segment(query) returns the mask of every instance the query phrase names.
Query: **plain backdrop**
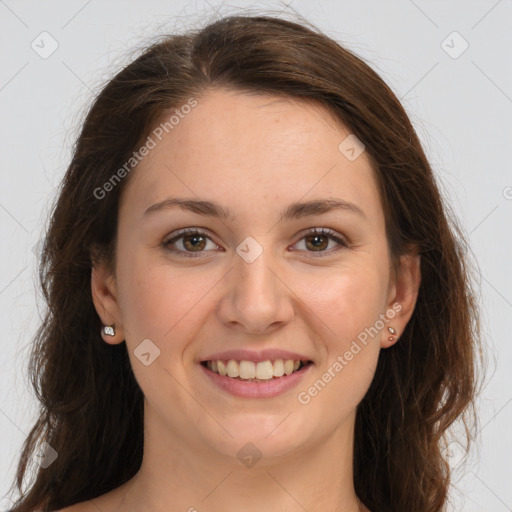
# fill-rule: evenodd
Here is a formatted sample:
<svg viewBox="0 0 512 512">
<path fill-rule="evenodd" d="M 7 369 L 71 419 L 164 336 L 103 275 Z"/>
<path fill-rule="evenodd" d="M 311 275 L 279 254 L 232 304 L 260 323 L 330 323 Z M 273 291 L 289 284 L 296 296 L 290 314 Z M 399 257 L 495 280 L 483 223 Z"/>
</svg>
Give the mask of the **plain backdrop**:
<svg viewBox="0 0 512 512">
<path fill-rule="evenodd" d="M 44 306 L 37 287 L 36 256 L 49 208 L 70 159 L 70 151 L 85 110 L 103 82 L 127 62 L 130 50 L 148 42 L 154 36 L 190 27 L 204 19 L 245 10 L 296 11 L 367 61 L 385 80 L 401 100 L 411 118 L 441 184 L 445 198 L 461 220 L 478 264 L 478 291 L 483 313 L 482 323 L 488 355 L 487 381 L 479 402 L 479 442 L 463 471 L 456 471 L 451 492 L 451 510 L 470 512 L 503 512 L 512 510 L 512 371 L 512 276 L 509 265 L 512 258 L 511 226 L 512 214 L 512 179 L 510 155 L 512 144 L 512 2 L 508 0 L 465 1 L 399 0 L 373 1 L 295 0 L 286 2 L 248 2 L 122 1 L 74 0 L 32 1 L 0 0 L 0 162 L 0 323 L 1 327 L 0 388 L 0 510 L 9 509 L 9 491 L 22 444 L 36 419 L 37 403 L 27 376 L 28 350 Z"/>
</svg>

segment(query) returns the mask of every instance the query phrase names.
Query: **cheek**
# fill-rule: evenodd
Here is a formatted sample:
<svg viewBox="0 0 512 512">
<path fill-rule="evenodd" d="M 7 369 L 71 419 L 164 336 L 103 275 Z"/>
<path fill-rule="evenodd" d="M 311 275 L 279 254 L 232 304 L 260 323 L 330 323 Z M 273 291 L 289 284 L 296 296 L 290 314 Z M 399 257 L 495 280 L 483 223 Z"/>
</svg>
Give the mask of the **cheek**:
<svg viewBox="0 0 512 512">
<path fill-rule="evenodd" d="M 193 320 L 201 311 L 201 300 L 219 279 L 196 268 L 180 269 L 173 269 L 170 264 L 153 259 L 133 256 L 119 270 L 119 282 L 123 284 L 120 291 L 123 298 L 122 307 L 123 322 L 130 338 L 127 342 L 132 345 L 146 338 L 153 340 L 161 350 L 180 349 L 179 342 L 192 336 L 191 331 L 199 324 Z"/>
<path fill-rule="evenodd" d="M 379 320 L 385 297 L 385 285 L 384 278 L 377 268 L 368 266 L 363 269 L 352 268 L 324 280 L 324 286 L 317 288 L 311 287 L 312 292 L 307 295 L 307 305 L 321 320 L 322 330 L 316 342 L 318 351 L 324 354 L 316 377 L 298 392 L 297 399 L 311 417 L 318 415 L 323 418 L 324 428 L 334 428 L 349 415 L 365 395 L 373 379 L 380 351 Z M 318 279 L 312 279 L 309 284 L 321 284 Z M 326 410 L 335 412 L 326 414 Z"/>
<path fill-rule="evenodd" d="M 358 335 L 361 331 L 375 324 L 381 312 L 386 299 L 387 278 L 377 265 L 357 265 L 346 265 L 346 266 L 328 273 L 312 275 L 301 277 L 301 296 L 308 307 L 320 320 L 324 327 L 326 336 L 324 342 L 328 341 L 336 347 L 349 341 Z"/>
<path fill-rule="evenodd" d="M 176 385 L 176 378 L 180 381 L 184 381 L 186 371 L 183 365 L 183 354 L 190 339 L 193 339 L 201 324 L 197 319 L 197 315 L 201 314 L 201 297 L 215 284 L 207 282 L 213 278 L 189 270 L 179 273 L 166 264 L 134 257 L 128 259 L 124 265 L 118 269 L 120 292 L 123 298 L 121 309 L 126 343 L 135 377 L 148 400 L 158 397 L 166 396 L 168 400 L 179 400 L 181 387 Z M 138 354 L 149 351 L 153 360 L 149 365 L 141 364 Z M 151 345 L 140 345 L 147 338 L 158 348 L 159 352 Z M 143 352 L 139 347 L 147 347 Z"/>
</svg>

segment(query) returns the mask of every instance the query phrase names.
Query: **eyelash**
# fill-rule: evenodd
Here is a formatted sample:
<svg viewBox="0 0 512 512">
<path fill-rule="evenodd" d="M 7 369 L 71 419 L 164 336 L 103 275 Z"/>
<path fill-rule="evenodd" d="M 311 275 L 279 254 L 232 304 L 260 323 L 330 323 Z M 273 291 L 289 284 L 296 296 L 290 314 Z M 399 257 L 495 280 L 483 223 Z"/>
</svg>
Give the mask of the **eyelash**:
<svg viewBox="0 0 512 512">
<path fill-rule="evenodd" d="M 318 251 L 318 255 L 314 253 L 317 251 L 305 251 L 311 253 L 311 257 L 322 257 L 326 255 L 330 255 L 344 248 L 348 248 L 349 244 L 338 236 L 336 232 L 326 228 L 313 228 L 303 235 L 300 241 L 309 236 L 324 236 L 338 243 L 340 245 L 335 250 L 323 251 Z M 181 250 L 171 247 L 173 243 L 187 235 L 197 235 L 206 237 L 213 242 L 206 232 L 192 228 L 188 228 L 178 232 L 170 239 L 164 242 L 165 248 L 174 253 L 188 257 L 200 257 L 200 255 L 207 251 L 200 251 L 196 253 Z"/>
</svg>

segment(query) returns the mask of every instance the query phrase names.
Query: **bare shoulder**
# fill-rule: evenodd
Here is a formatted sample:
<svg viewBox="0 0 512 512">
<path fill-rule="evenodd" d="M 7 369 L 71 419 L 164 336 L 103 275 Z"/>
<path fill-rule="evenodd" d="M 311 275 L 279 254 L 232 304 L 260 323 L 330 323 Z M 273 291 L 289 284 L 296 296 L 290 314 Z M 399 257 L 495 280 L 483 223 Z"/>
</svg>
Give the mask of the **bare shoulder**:
<svg viewBox="0 0 512 512">
<path fill-rule="evenodd" d="M 127 509 L 123 505 L 122 500 L 127 483 L 124 484 L 101 495 L 86 501 L 80 502 L 56 511 L 57 512 L 118 512 Z"/>
<path fill-rule="evenodd" d="M 56 512 L 85 512 L 85 509 L 81 503 L 80 504 L 76 504 L 62 509 L 57 510 Z"/>
<path fill-rule="evenodd" d="M 59 510 L 55 512 L 91 512 L 95 509 L 97 511 L 92 503 L 88 501 L 84 502 L 81 502 Z"/>
<path fill-rule="evenodd" d="M 97 512 L 100 510 L 103 512 L 107 512 L 111 509 L 106 506 L 106 503 L 102 503 L 100 508 L 99 505 L 99 499 L 95 497 L 95 499 L 87 501 L 77 503 L 56 511 L 57 512 Z"/>
</svg>

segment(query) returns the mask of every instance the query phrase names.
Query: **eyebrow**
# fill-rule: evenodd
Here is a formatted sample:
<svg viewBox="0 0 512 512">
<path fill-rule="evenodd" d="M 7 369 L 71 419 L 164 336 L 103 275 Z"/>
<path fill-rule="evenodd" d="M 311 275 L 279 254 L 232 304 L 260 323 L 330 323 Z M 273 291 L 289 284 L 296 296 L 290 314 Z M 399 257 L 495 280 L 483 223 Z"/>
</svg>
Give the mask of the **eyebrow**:
<svg viewBox="0 0 512 512">
<path fill-rule="evenodd" d="M 334 210 L 341 210 L 354 213 L 366 219 L 366 216 L 361 208 L 353 203 L 340 199 L 318 199 L 305 202 L 296 202 L 291 204 L 281 212 L 281 220 L 288 220 L 324 214 Z M 230 210 L 212 201 L 185 198 L 169 197 L 164 200 L 154 204 L 145 210 L 143 217 L 177 206 L 181 208 L 203 216 L 209 216 L 225 220 L 234 220 L 235 217 Z"/>
</svg>

